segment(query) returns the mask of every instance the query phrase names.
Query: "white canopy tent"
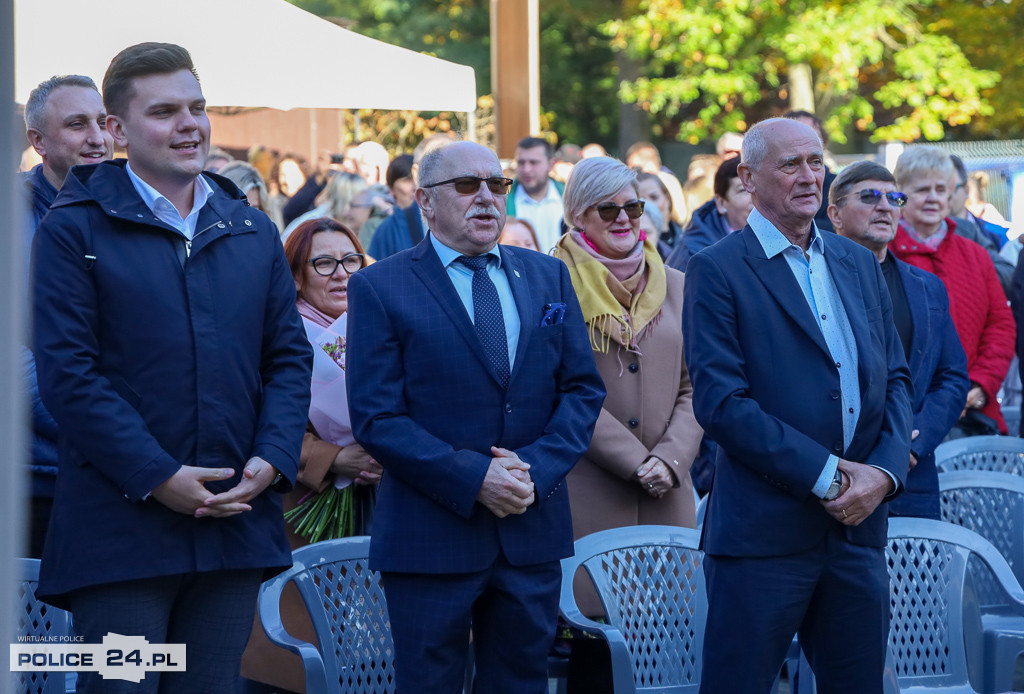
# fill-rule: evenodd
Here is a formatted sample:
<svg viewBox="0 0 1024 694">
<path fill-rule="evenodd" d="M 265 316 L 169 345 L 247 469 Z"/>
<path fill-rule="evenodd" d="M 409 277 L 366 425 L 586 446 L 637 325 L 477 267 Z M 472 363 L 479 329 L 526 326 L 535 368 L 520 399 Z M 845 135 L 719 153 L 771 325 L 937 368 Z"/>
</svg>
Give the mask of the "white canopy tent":
<svg viewBox="0 0 1024 694">
<path fill-rule="evenodd" d="M 32 88 L 54 74 L 88 74 L 99 86 L 110 60 L 124 47 L 149 40 L 179 44 L 191 52 L 209 106 L 291 108 L 391 109 L 474 112 L 476 101 L 474 69 L 421 54 L 348 31 L 281 0 L 15 0 L 15 100 L 24 104 Z"/>
</svg>

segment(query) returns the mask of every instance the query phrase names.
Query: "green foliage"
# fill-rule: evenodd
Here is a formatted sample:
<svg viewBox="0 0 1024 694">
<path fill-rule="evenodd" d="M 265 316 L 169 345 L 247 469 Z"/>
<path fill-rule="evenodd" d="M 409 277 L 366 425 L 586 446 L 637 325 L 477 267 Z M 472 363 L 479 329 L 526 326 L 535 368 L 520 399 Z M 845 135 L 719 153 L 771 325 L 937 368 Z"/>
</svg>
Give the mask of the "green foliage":
<svg viewBox="0 0 1024 694">
<path fill-rule="evenodd" d="M 801 62 L 812 67 L 815 111 L 824 117 L 831 138 L 844 142 L 851 127 L 871 134 L 873 139 L 940 139 L 948 126 L 958 126 L 994 111 L 981 91 L 995 86 L 1000 75 L 974 67 L 951 37 L 925 31 L 918 13 L 936 0 L 641 0 L 638 13 L 628 19 L 608 21 L 604 26 L 614 46 L 646 64 L 648 75 L 620 88 L 620 97 L 678 125 L 679 138 L 694 143 L 788 109 L 790 67 Z"/>
<path fill-rule="evenodd" d="M 998 72 L 1001 78 L 997 85 L 982 90 L 981 94 L 991 105 L 994 111 L 990 117 L 975 118 L 966 129 L 965 136 L 979 137 L 992 136 L 1007 139 L 1024 138 L 1024 59 L 1024 52 L 1020 48 L 1021 37 L 1024 32 L 1024 2 L 1020 0 L 939 0 L 922 11 L 922 19 L 926 30 L 948 36 L 957 43 L 971 63 L 977 67 Z"/>
<path fill-rule="evenodd" d="M 611 147 L 617 135 L 619 113 L 618 79 L 614 53 L 607 38 L 600 28 L 601 24 L 621 9 L 621 4 L 602 0 L 546 0 L 541 3 L 540 22 L 540 68 L 541 102 L 549 121 L 549 127 L 558 134 L 560 142 L 586 143 L 596 141 Z"/>
<path fill-rule="evenodd" d="M 654 130 L 694 144 L 789 109 L 791 65 L 802 63 L 812 68 L 814 107 L 834 141 L 843 142 L 856 130 L 876 139 L 936 139 L 946 135 L 1024 137 L 1024 54 L 1019 47 L 1024 28 L 1024 0 L 543 0 L 540 5 L 540 67 L 542 123 L 563 141 L 599 142 L 613 149 L 617 138 L 620 100 L 636 104 L 654 116 Z M 491 93 L 489 0 L 289 0 L 296 5 L 373 38 L 475 67 L 478 95 Z M 450 121 L 442 114 L 436 126 L 432 114 L 363 114 L 364 123 L 395 138 L 397 149 Z M 644 72 L 637 80 L 620 83 L 616 53 L 637 58 Z M 490 101 L 482 98 L 478 126 L 487 127 Z M 350 78 L 369 74 L 358 65 Z"/>
</svg>

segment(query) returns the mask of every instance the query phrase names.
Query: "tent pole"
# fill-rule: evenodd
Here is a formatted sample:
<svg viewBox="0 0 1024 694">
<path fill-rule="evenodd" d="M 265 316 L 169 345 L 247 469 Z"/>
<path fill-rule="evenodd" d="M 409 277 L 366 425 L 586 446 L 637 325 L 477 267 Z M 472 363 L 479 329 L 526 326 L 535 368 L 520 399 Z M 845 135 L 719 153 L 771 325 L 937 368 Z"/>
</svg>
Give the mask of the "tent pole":
<svg viewBox="0 0 1024 694">
<path fill-rule="evenodd" d="M 20 345 L 24 344 L 27 273 L 26 256 L 20 189 L 16 190 L 15 173 L 18 163 L 19 146 L 15 144 L 17 111 L 14 107 L 14 9 L 12 0 L 0 0 L 0 102 L 7 105 L 0 111 L 0 217 L 13 232 L 0 235 L 0 283 L 0 421 L 0 440 L 5 464 L 0 467 L 0 580 L 4 602 L 0 607 L 0 633 L 10 643 L 17 624 L 14 606 L 15 582 L 19 580 L 17 565 L 11 558 L 23 554 L 26 546 L 23 520 L 25 516 L 26 480 L 25 450 L 21 442 L 26 434 L 23 397 L 24 392 L 19 365 Z M 13 683 L 13 677 L 0 678 L 0 692 L 6 692 Z"/>
</svg>

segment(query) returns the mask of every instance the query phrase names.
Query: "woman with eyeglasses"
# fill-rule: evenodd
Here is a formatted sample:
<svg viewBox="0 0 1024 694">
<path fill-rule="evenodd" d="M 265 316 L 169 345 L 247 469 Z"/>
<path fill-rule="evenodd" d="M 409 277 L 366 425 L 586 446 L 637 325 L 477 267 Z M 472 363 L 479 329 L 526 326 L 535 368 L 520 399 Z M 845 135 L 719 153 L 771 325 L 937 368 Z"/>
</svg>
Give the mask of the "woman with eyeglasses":
<svg viewBox="0 0 1024 694">
<path fill-rule="evenodd" d="M 348 307 L 347 287 L 350 276 L 365 266 L 365 254 L 356 234 L 329 216 L 302 222 L 289 237 L 284 247 L 296 287 L 296 304 L 314 351 L 310 414 L 303 440 L 296 486 L 282 498 L 292 550 L 313 542 L 341 536 L 369 534 L 375 485 L 380 481 L 382 468 L 352 437 L 345 391 L 344 366 L 345 334 L 344 318 Z M 270 644 L 257 621 L 241 665 L 244 678 L 274 686 L 277 691 L 304 692 L 304 671 L 299 658 Z M 286 589 L 282 598 L 281 616 L 288 633 L 315 643 L 314 631 L 297 591 Z"/>
<path fill-rule="evenodd" d="M 614 158 L 596 157 L 580 161 L 571 171 L 563 197 L 564 219 L 571 230 L 556 245 L 556 255 L 566 263 L 590 333 L 593 354 L 608 393 L 589 449 L 567 477 L 575 538 L 613 527 L 654 524 L 695 527 L 695 503 L 689 471 L 703 434 L 692 413 L 691 384 L 683 357 L 682 315 L 684 274 L 665 266 L 653 244 L 640 230 L 640 218 L 644 211 L 635 172 Z M 601 615 L 601 608 L 594 592 L 576 593 L 585 615 Z M 577 591 L 589 582 L 577 576 Z"/>
<path fill-rule="evenodd" d="M 888 249 L 899 259 L 936 275 L 943 281 L 949 296 L 950 314 L 967 357 L 967 368 L 971 384 L 962 416 L 950 437 L 1008 432 L 996 397 L 1014 354 L 1016 334 L 1015 323 L 991 259 L 981 246 L 956 234 L 956 222 L 948 216 L 950 196 L 954 189 L 954 166 L 948 154 L 937 146 L 918 145 L 906 149 L 897 161 L 894 172 L 899 189 L 908 196 L 896 234 Z"/>
</svg>

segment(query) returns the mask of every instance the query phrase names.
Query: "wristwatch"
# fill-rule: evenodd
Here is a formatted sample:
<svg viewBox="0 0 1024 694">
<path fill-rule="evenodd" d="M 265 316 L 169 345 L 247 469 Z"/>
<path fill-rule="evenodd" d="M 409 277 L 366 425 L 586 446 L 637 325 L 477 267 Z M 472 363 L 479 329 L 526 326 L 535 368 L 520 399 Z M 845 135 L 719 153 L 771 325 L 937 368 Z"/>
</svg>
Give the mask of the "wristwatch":
<svg viewBox="0 0 1024 694">
<path fill-rule="evenodd" d="M 842 488 L 842 477 L 841 472 L 837 469 L 834 479 L 823 497 L 824 500 L 829 501 L 833 500 L 838 497 Z"/>
</svg>

